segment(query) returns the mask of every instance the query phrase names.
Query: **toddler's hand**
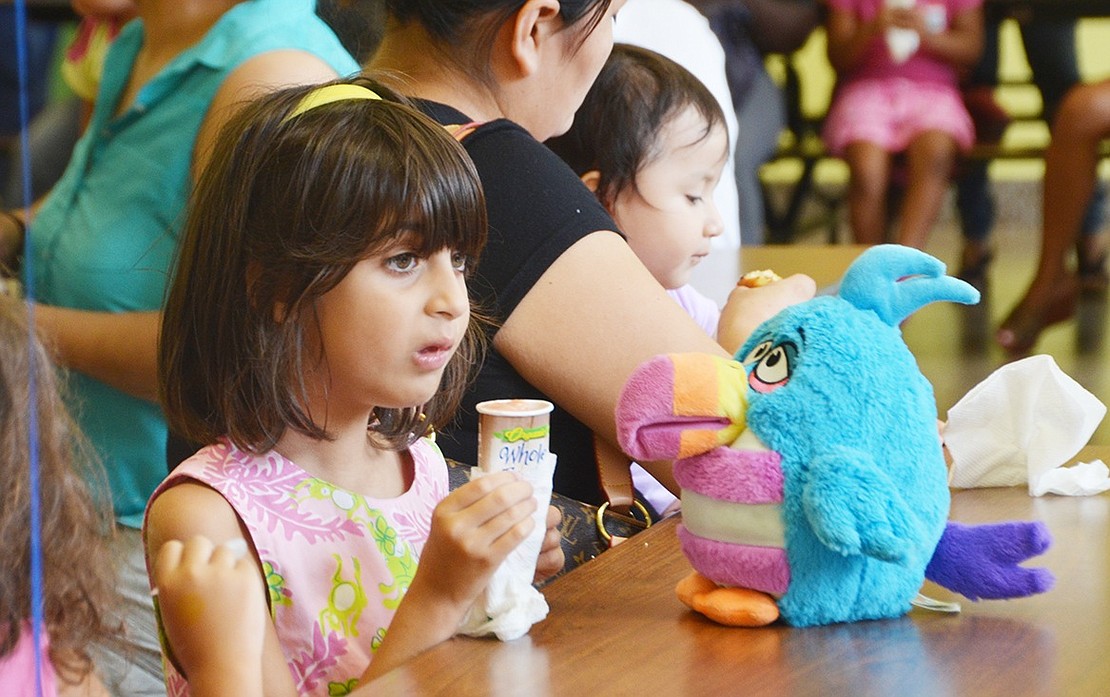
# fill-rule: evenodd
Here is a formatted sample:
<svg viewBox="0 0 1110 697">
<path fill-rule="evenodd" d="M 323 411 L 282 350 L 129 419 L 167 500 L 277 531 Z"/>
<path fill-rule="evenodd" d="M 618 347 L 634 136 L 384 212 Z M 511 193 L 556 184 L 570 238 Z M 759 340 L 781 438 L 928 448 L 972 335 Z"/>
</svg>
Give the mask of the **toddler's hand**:
<svg viewBox="0 0 1110 697">
<path fill-rule="evenodd" d="M 534 527 L 531 516 L 536 507 L 531 485 L 510 472 L 498 472 L 470 481 L 449 494 L 435 509 L 430 534 L 420 558 L 417 574 L 409 593 L 419 588 L 438 603 L 449 602 L 459 614 L 459 620 L 487 584 L 491 576 L 508 554 L 524 540 Z"/>
<path fill-rule="evenodd" d="M 559 509 L 553 506 L 549 506 L 546 521 L 546 530 L 538 558 L 533 582 L 538 583 L 546 580 L 563 569 L 565 563 L 565 556 L 561 546 L 561 523 L 562 515 Z"/>
<path fill-rule="evenodd" d="M 167 541 L 158 551 L 152 573 L 157 595 L 157 604 L 167 641 L 179 668 L 193 685 L 208 680 L 237 685 L 235 675 L 261 684 L 263 641 L 267 611 L 257 565 L 251 555 L 245 553 L 245 542 L 238 540 L 244 548 L 238 552 L 230 542 L 216 546 L 206 537 L 196 536 L 185 543 L 175 540 Z"/>
<path fill-rule="evenodd" d="M 729 353 L 734 353 L 755 329 L 760 324 L 788 306 L 808 300 L 816 294 L 816 285 L 813 279 L 803 274 L 796 274 L 783 279 L 758 288 L 751 288 L 739 286 L 732 290 L 722 311 L 718 327 L 718 341 Z"/>
</svg>

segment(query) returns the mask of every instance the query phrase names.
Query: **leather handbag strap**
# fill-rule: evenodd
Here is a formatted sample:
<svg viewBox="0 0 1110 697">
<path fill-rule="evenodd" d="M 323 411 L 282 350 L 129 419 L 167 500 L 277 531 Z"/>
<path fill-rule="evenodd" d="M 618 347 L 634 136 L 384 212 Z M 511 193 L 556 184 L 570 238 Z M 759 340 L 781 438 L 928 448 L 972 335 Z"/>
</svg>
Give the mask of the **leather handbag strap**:
<svg viewBox="0 0 1110 697">
<path fill-rule="evenodd" d="M 630 469 L 631 461 L 629 457 L 617 448 L 594 434 L 594 448 L 601 488 L 612 510 L 625 514 L 630 513 L 634 499 L 634 493 Z"/>
</svg>

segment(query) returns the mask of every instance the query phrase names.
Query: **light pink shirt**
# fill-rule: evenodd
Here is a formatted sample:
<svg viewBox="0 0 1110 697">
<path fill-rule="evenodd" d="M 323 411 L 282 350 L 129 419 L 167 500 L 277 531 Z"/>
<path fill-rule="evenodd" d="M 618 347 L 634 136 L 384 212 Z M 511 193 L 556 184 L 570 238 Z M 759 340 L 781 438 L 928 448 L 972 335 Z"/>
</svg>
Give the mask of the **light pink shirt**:
<svg viewBox="0 0 1110 697">
<path fill-rule="evenodd" d="M 680 305 L 710 337 L 716 339 L 721 310 L 714 301 L 699 292 L 690 285 L 686 285 L 679 288 L 668 290 L 668 295 Z"/>
<path fill-rule="evenodd" d="M 24 621 L 19 640 L 11 652 L 0 658 L 0 692 L 6 695 L 36 695 L 35 664 L 35 657 L 32 628 L 30 621 Z M 49 642 L 45 630 L 41 635 L 41 658 L 43 670 L 42 681 L 42 694 L 46 697 L 51 697 L 57 694 L 55 673 L 47 653 Z"/>
<path fill-rule="evenodd" d="M 897 77 L 905 78 L 918 82 L 941 83 L 955 87 L 958 83 L 956 69 L 950 64 L 919 50 L 901 64 L 894 62 L 883 37 L 877 37 L 870 45 L 857 67 L 849 73 L 839 76 L 841 81 Z M 885 0 L 826 0 L 830 8 L 854 13 L 860 21 L 870 21 L 876 17 L 883 6 Z M 981 6 L 983 0 L 918 0 L 919 5 L 937 7 L 944 15 L 944 28 L 950 27 L 955 16 L 969 9 Z"/>
<path fill-rule="evenodd" d="M 349 693 L 369 664 L 415 574 L 419 556 L 429 533 L 433 509 L 448 493 L 447 468 L 441 452 L 427 439 L 415 442 L 409 449 L 414 463 L 414 481 L 408 491 L 393 499 L 374 499 L 315 478 L 276 452 L 253 456 L 224 441 L 206 447 L 177 467 L 154 495 L 183 480 L 199 481 L 213 488 L 226 499 L 246 527 L 266 573 L 272 619 L 299 694 L 324 696 Z M 189 695 L 187 682 L 164 660 L 169 695 Z"/>
</svg>

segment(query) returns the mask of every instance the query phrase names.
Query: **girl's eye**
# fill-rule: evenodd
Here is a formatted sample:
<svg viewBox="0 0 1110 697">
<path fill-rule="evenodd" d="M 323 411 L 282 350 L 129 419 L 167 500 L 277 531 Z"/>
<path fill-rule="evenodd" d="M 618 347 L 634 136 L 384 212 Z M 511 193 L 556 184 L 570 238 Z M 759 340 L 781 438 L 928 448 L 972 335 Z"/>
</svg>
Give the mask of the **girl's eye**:
<svg viewBox="0 0 1110 697">
<path fill-rule="evenodd" d="M 691 204 L 697 204 L 703 201 L 703 197 L 701 196 L 687 195 L 686 197 Z"/>
<path fill-rule="evenodd" d="M 386 265 L 390 270 L 398 272 L 405 272 L 410 271 L 418 264 L 418 256 L 410 252 L 406 252 L 389 257 L 386 261 Z"/>
<path fill-rule="evenodd" d="M 452 264 L 455 269 L 460 272 L 465 272 L 469 264 L 468 256 L 464 253 L 456 251 L 452 253 Z"/>
</svg>

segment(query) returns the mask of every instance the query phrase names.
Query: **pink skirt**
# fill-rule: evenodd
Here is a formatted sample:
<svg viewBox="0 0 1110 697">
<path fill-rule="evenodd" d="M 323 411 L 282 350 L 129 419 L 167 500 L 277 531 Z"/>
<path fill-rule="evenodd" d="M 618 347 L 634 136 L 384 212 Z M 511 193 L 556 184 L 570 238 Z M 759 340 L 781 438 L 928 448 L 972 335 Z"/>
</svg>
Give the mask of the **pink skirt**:
<svg viewBox="0 0 1110 697">
<path fill-rule="evenodd" d="M 847 83 L 837 89 L 824 124 L 822 136 L 830 153 L 840 156 L 851 142 L 871 141 L 891 153 L 904 151 L 913 138 L 926 131 L 941 131 L 950 134 L 961 149 L 967 151 L 974 143 L 974 126 L 957 89 L 951 86 L 932 83 L 920 83 L 900 78 L 859 80 Z"/>
</svg>

